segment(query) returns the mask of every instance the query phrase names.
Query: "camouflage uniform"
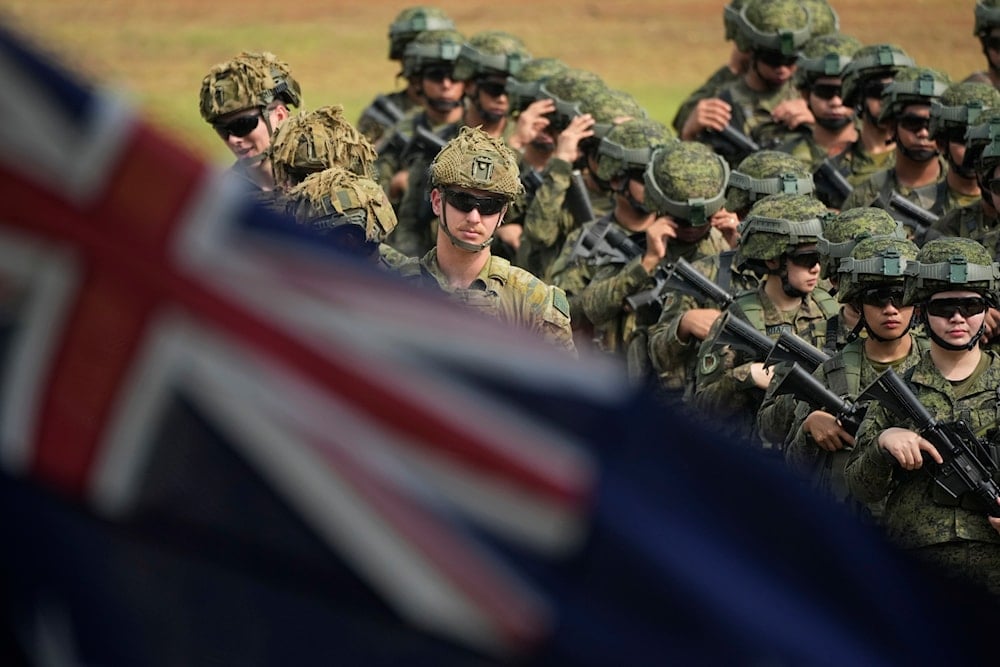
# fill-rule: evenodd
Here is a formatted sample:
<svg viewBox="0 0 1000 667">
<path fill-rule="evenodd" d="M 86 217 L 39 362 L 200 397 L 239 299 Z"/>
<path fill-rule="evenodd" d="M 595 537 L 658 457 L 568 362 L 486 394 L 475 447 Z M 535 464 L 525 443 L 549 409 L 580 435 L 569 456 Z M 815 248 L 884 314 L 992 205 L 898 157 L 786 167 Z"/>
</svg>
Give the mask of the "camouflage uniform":
<svg viewBox="0 0 1000 667">
<path fill-rule="evenodd" d="M 841 303 L 854 302 L 861 313 L 860 295 L 862 290 L 885 285 L 902 285 L 906 262 L 916 258 L 917 249 L 911 242 L 894 237 L 876 236 L 860 241 L 851 253 L 850 260 L 842 265 L 842 290 L 837 297 Z M 865 353 L 865 339 L 856 338 L 834 354 L 816 370 L 813 376 L 841 398 L 852 402 L 886 368 L 891 366 L 900 373 L 915 365 L 928 347 L 927 339 L 908 332 L 901 335 L 910 336 L 911 344 L 906 356 L 889 363 L 872 362 Z M 802 423 L 815 408 L 804 401 L 797 401 L 795 407 L 795 422 L 785 452 L 785 459 L 791 468 L 810 480 L 813 487 L 841 502 L 849 502 L 844 470 L 852 448 L 848 447 L 832 452 L 820 448 L 802 427 Z M 862 514 L 881 515 L 881 506 L 877 502 L 873 508 L 855 508 Z"/>
<path fill-rule="evenodd" d="M 872 401 L 860 429 L 845 472 L 849 490 L 863 502 L 886 500 L 883 524 L 890 540 L 919 557 L 943 566 L 957 576 L 967 577 L 1000 596 L 1000 535 L 988 523 L 982 501 L 971 497 L 950 498 L 931 478 L 936 465 L 929 463 L 914 471 L 905 472 L 897 468 L 893 459 L 884 454 L 878 440 L 884 430 L 899 423 L 879 401 Z M 918 363 L 903 375 L 903 379 L 934 418 L 942 422 L 962 419 L 980 437 L 995 437 L 1000 411 L 1000 359 L 992 351 L 980 351 L 980 364 L 970 376 L 961 382 L 948 381 L 934 363 L 930 354 L 925 354 Z M 996 290 L 1000 277 L 1000 266 L 992 262 L 989 253 L 976 243 L 965 239 L 939 239 L 924 245 L 917 257 L 919 271 L 907 276 L 905 302 L 921 305 L 937 291 L 969 290 L 983 294 L 989 302 L 996 304 Z M 976 350 L 975 338 L 966 349 Z M 941 267 L 951 267 L 942 274 Z"/>
<path fill-rule="evenodd" d="M 764 398 L 764 391 L 756 386 L 750 374 L 751 363 L 742 352 L 727 346 L 717 351 L 716 339 L 725 319 L 720 317 L 699 349 L 693 404 L 707 418 L 716 422 L 727 421 L 727 432 L 757 442 L 755 416 Z M 798 246 L 813 244 L 820 238 L 822 227 L 820 217 L 827 211 L 821 203 L 807 196 L 778 194 L 766 197 L 755 204 L 748 217 L 741 225 L 740 259 L 766 272 L 766 260 L 780 260 L 784 266 L 786 253 Z M 777 338 L 783 330 L 795 333 L 814 346 L 822 347 L 825 340 L 827 319 L 837 311 L 832 296 L 819 287 L 802 297 L 801 304 L 795 311 L 780 311 L 766 293 L 766 279 L 755 292 L 743 294 L 735 302 L 728 317 L 738 313 L 756 329 L 772 338 Z M 783 280 L 783 268 L 768 279 Z"/>
<path fill-rule="evenodd" d="M 451 30 L 455 28 L 454 23 L 443 11 L 434 7 L 415 6 L 402 10 L 390 24 L 388 37 L 390 42 L 389 57 L 390 61 L 402 62 L 406 46 L 420 33 L 426 31 Z M 407 88 L 399 91 L 377 96 L 362 112 L 357 123 L 357 129 L 371 144 L 377 144 L 384 134 L 398 121 L 385 113 L 385 107 L 390 106 L 396 111 L 405 115 L 412 110 L 419 108 L 419 104 L 409 95 Z"/>
</svg>

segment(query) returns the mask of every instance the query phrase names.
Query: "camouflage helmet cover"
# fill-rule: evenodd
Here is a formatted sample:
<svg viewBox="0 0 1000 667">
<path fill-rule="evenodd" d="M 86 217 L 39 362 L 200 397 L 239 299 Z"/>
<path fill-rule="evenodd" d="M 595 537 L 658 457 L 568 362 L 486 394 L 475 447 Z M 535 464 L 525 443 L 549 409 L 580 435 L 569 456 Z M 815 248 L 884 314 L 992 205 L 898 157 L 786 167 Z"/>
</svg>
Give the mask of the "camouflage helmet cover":
<svg viewBox="0 0 1000 667">
<path fill-rule="evenodd" d="M 516 75 L 509 76 L 506 82 L 506 89 L 512 109 L 522 110 L 538 99 L 541 85 L 549 78 L 565 71 L 569 68 L 567 64 L 556 58 L 545 57 L 541 58 L 534 58 L 525 63 Z"/>
<path fill-rule="evenodd" d="M 984 110 L 980 116 L 976 125 L 969 126 L 966 130 L 966 149 L 965 164 L 971 164 L 976 172 L 980 177 L 988 180 L 997 166 L 1000 165 L 1000 108 Z"/>
<path fill-rule="evenodd" d="M 712 216 L 723 207 L 730 172 L 727 161 L 703 143 L 690 141 L 674 141 L 654 151 L 644 172 L 645 204 L 650 209 L 695 226 L 706 225 Z"/>
<path fill-rule="evenodd" d="M 821 278 L 829 278 L 837 274 L 840 261 L 850 254 L 859 241 L 872 236 L 892 236 L 905 239 L 906 234 L 901 225 L 884 209 L 872 207 L 859 207 L 842 211 L 827 219 L 824 225 L 823 233 L 817 244 L 817 248 L 822 256 Z"/>
<path fill-rule="evenodd" d="M 862 291 L 870 287 L 888 284 L 897 284 L 902 286 L 908 268 L 912 271 L 916 269 L 917 246 L 911 241 L 894 235 L 890 236 L 875 235 L 862 239 L 853 248 L 848 256 L 841 258 L 837 271 L 839 278 L 836 295 L 839 302 L 848 303 L 858 301 Z"/>
<path fill-rule="evenodd" d="M 303 112 L 291 117 L 277 129 L 271 144 L 272 164 L 276 183 L 280 185 L 301 182 L 306 175 L 337 165 L 361 176 L 372 177 L 377 153 L 368 140 L 346 119 L 342 105 L 319 107 L 311 112 Z"/>
<path fill-rule="evenodd" d="M 814 37 L 807 42 L 799 55 L 795 77 L 796 85 L 800 88 L 807 87 L 820 77 L 841 77 L 857 51 L 863 47 L 860 41 L 851 36 L 839 33 Z"/>
<path fill-rule="evenodd" d="M 727 41 L 735 40 L 737 34 L 739 29 L 738 24 L 739 14 L 744 4 L 744 0 L 731 0 L 729 4 L 724 8 L 723 13 L 724 35 Z"/>
<path fill-rule="evenodd" d="M 310 175 L 288 193 L 289 200 L 288 209 L 297 221 L 318 230 L 327 232 L 346 225 L 353 225 L 364 230 L 365 240 L 371 243 L 381 242 L 397 226 L 397 218 L 380 185 L 376 181 L 335 166 Z"/>
<path fill-rule="evenodd" d="M 915 66 L 914 60 L 899 47 L 892 44 L 877 44 L 864 47 L 855 53 L 842 75 L 842 98 L 847 105 L 855 106 L 862 102 L 860 98 L 863 87 L 869 80 L 877 78 L 894 77 L 901 68 Z"/>
<path fill-rule="evenodd" d="M 203 119 L 210 123 L 224 115 L 249 108 L 262 108 L 278 100 L 297 107 L 301 105 L 301 92 L 299 84 L 292 76 L 288 65 L 269 52 L 242 52 L 231 60 L 215 65 L 203 79 L 200 94 L 200 112 Z"/>
<path fill-rule="evenodd" d="M 625 91 L 612 89 L 604 89 L 587 96 L 579 102 L 580 113 L 591 114 L 595 122 L 591 128 L 594 139 L 599 140 L 605 136 L 620 119 L 631 118 L 643 118 L 647 116 L 646 112 L 634 97 Z"/>
<path fill-rule="evenodd" d="M 811 12 L 800 0 L 750 0 L 742 8 L 736 18 L 738 30 L 734 41 L 741 51 L 763 50 L 779 52 L 786 56 L 794 56 L 811 37 Z"/>
<path fill-rule="evenodd" d="M 564 71 L 549 78 L 538 89 L 538 99 L 552 99 L 556 106 L 556 111 L 550 115 L 550 120 L 555 130 L 561 130 L 574 117 L 582 114 L 581 107 L 581 102 L 606 90 L 607 86 L 599 76 L 591 71 L 574 68 L 569 68 Z"/>
<path fill-rule="evenodd" d="M 882 110 L 879 118 L 880 122 L 894 119 L 900 115 L 906 106 L 917 104 L 929 106 L 943 94 L 951 84 L 949 77 L 945 74 L 933 69 L 924 67 L 908 67 L 900 70 L 896 75 L 892 83 L 888 85 L 882 95 Z"/>
<path fill-rule="evenodd" d="M 466 81 L 489 74 L 516 75 L 531 58 L 524 44 L 518 37 L 504 31 L 487 31 L 475 34 L 467 43 L 463 44 L 456 59 L 454 74 L 456 80 Z"/>
<path fill-rule="evenodd" d="M 988 298 L 991 304 L 997 304 L 996 291 L 1000 281 L 1000 266 L 985 247 L 973 239 L 961 237 L 944 237 L 929 241 L 920 249 L 916 257 L 918 270 L 907 276 L 904 302 L 908 304 L 922 303 L 936 292 L 956 290 L 969 290 L 981 293 Z"/>
<path fill-rule="evenodd" d="M 403 9 L 390 24 L 389 31 L 390 50 L 389 55 L 389 60 L 401 60 L 406 46 L 420 33 L 425 31 L 446 30 L 453 30 L 455 26 L 454 22 L 441 10 L 435 7 L 416 6 Z"/>
<path fill-rule="evenodd" d="M 974 14 L 974 35 L 982 38 L 988 36 L 991 29 L 1000 25 L 1000 1 L 996 0 L 978 0 L 975 7 Z"/>
<path fill-rule="evenodd" d="M 730 176 L 726 195 L 725 208 L 733 212 L 747 211 L 753 203 L 767 195 L 781 193 L 810 195 L 815 191 L 812 173 L 804 163 L 786 152 L 764 149 L 753 153 L 742 160 Z"/>
<path fill-rule="evenodd" d="M 600 180 L 608 181 L 632 171 L 644 171 L 655 149 L 674 139 L 672 131 L 658 121 L 642 118 L 634 118 L 613 127 L 601 140 L 597 149 L 597 175 Z"/>
<path fill-rule="evenodd" d="M 831 35 L 840 32 L 840 22 L 838 14 L 827 0 L 802 0 L 802 4 L 807 8 L 810 14 L 811 21 L 810 28 L 812 37 Z"/>
<path fill-rule="evenodd" d="M 405 48 L 402 60 L 403 64 L 403 75 L 408 77 L 420 74 L 425 68 L 437 65 L 444 65 L 453 66 L 465 41 L 464 35 L 454 30 L 436 30 L 420 32 Z"/>
<path fill-rule="evenodd" d="M 828 212 L 825 206 L 813 197 L 803 195 L 782 193 L 767 196 L 754 204 L 746 218 L 741 222 L 739 227 L 740 239 L 739 253 L 742 261 L 763 261 L 777 259 L 796 246 L 817 243 L 823 232 L 823 221 Z"/>
<path fill-rule="evenodd" d="M 950 86 L 941 96 L 939 100 L 932 101 L 931 108 L 930 134 L 933 138 L 940 132 L 954 129 L 961 130 L 977 123 L 985 110 L 1000 107 L 1000 92 L 991 84 L 979 82 L 965 81 Z"/>
<path fill-rule="evenodd" d="M 460 187 L 485 191 L 503 195 L 512 200 L 522 194 L 524 190 L 521 182 L 517 156 L 501 139 L 493 138 L 480 128 L 462 127 L 458 136 L 449 141 L 441 150 L 430 165 L 430 182 L 433 187 L 453 185 Z"/>
</svg>

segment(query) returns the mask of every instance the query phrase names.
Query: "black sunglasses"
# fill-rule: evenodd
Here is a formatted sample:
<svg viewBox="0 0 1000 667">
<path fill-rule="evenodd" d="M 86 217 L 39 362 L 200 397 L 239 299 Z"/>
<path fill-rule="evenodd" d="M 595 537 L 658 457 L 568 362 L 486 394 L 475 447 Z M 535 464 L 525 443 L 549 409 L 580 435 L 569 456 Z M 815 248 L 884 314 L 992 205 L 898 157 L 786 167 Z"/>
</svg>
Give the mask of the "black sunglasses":
<svg viewBox="0 0 1000 667">
<path fill-rule="evenodd" d="M 862 304 L 875 307 L 884 308 L 891 303 L 897 309 L 902 307 L 904 292 L 904 288 L 900 285 L 894 286 L 883 286 L 867 289 L 861 292 L 860 300 Z"/>
<path fill-rule="evenodd" d="M 984 40 L 985 47 L 992 50 L 996 51 L 1000 51 L 1000 37 L 989 37 Z"/>
<path fill-rule="evenodd" d="M 802 253 L 788 254 L 788 260 L 793 264 L 801 268 L 810 269 L 820 263 L 822 258 L 819 252 L 803 252 Z"/>
<path fill-rule="evenodd" d="M 436 83 L 441 83 L 446 79 L 454 81 L 454 71 L 452 67 L 440 66 L 426 68 L 422 72 L 421 77 L 426 80 Z"/>
<path fill-rule="evenodd" d="M 956 312 L 966 319 L 972 316 L 985 312 L 987 305 L 985 299 L 978 297 L 964 297 L 960 298 L 952 298 L 932 299 L 925 304 L 926 312 L 930 315 L 947 319 L 953 317 Z"/>
<path fill-rule="evenodd" d="M 840 85 L 834 84 L 816 84 L 812 86 L 811 93 L 817 97 L 817 98 L 828 101 L 838 96 L 842 96 L 842 89 Z"/>
<path fill-rule="evenodd" d="M 479 197 L 466 192 L 454 190 L 444 190 L 444 197 L 446 202 L 454 208 L 464 213 L 468 213 L 476 209 L 483 215 L 493 215 L 501 212 L 508 202 L 507 198 L 501 196 Z"/>
<path fill-rule="evenodd" d="M 1000 178 L 990 180 L 986 184 L 986 189 L 993 194 L 1000 196 Z"/>
<path fill-rule="evenodd" d="M 888 82 L 876 81 L 871 81 L 866 83 L 865 83 L 862 90 L 864 97 L 869 98 L 880 98 L 884 92 L 886 87 L 889 85 Z"/>
<path fill-rule="evenodd" d="M 506 84 L 494 81 L 481 81 L 478 85 L 479 90 L 494 98 L 507 94 Z"/>
<path fill-rule="evenodd" d="M 917 133 L 924 130 L 929 130 L 930 124 L 930 118 L 921 116 L 911 115 L 903 115 L 898 120 L 898 126 L 912 133 Z"/>
<path fill-rule="evenodd" d="M 258 112 L 257 114 L 250 116 L 241 116 L 223 123 L 213 123 L 213 127 L 221 138 L 226 139 L 231 135 L 240 138 L 245 137 L 254 131 L 262 118 L 262 114 Z"/>
<path fill-rule="evenodd" d="M 787 56 L 779 51 L 765 50 L 761 50 L 756 53 L 757 59 L 772 68 L 782 67 L 790 67 L 796 64 L 798 59 L 797 55 L 793 55 Z"/>
</svg>

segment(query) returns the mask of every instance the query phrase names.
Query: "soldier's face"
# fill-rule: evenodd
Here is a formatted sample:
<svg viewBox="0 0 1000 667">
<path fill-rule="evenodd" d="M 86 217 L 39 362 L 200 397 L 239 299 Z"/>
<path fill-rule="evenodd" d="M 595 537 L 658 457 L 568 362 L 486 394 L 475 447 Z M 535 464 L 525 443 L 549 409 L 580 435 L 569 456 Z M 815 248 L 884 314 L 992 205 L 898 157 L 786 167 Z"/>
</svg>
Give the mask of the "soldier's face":
<svg viewBox="0 0 1000 667">
<path fill-rule="evenodd" d="M 811 86 L 809 94 L 809 106 L 817 120 L 826 119 L 837 121 L 851 118 L 855 114 L 853 109 L 844 105 L 842 97 L 842 79 L 835 77 L 819 77 Z"/>
<path fill-rule="evenodd" d="M 507 208 L 507 199 L 500 195 L 486 191 L 449 186 L 448 188 L 436 188 L 431 191 L 432 211 L 446 223 L 453 236 L 460 240 L 473 244 L 481 244 L 491 237 L 502 220 Z M 443 225 L 439 225 L 439 236 L 444 234 Z"/>
<path fill-rule="evenodd" d="M 287 108 L 280 106 L 269 110 L 251 109 L 234 112 L 220 117 L 217 122 L 213 124 L 220 137 L 237 159 L 245 159 L 257 157 L 265 152 L 270 147 L 271 137 L 267 123 L 264 122 L 264 115 L 267 114 L 272 128 L 276 128 L 287 116 Z M 244 134 L 245 130 L 249 127 L 253 128 Z"/>
<path fill-rule="evenodd" d="M 866 323 L 878 337 L 888 340 L 894 340 L 902 335 L 911 319 L 913 312 L 913 306 L 902 306 L 897 298 L 886 298 L 876 290 L 874 295 L 862 301 L 862 308 Z"/>
<path fill-rule="evenodd" d="M 510 108 L 509 98 L 506 89 L 506 77 L 498 76 L 490 76 L 470 85 L 473 90 L 469 91 L 476 96 L 481 107 L 487 112 L 501 116 L 506 115 Z"/>
<path fill-rule="evenodd" d="M 983 301 L 982 296 L 969 290 L 955 290 L 934 294 L 925 306 L 927 313 L 926 319 L 933 332 L 942 339 L 957 346 L 965 346 L 980 329 L 986 316 L 986 308 L 978 313 L 972 313 L 972 305 Z M 963 310 L 969 314 L 963 316 Z"/>
<path fill-rule="evenodd" d="M 896 130 L 897 140 L 907 148 L 913 150 L 932 151 L 936 150 L 937 146 L 933 139 L 931 139 L 929 128 L 930 116 L 930 105 L 913 104 L 905 106 L 896 121 Z"/>
<path fill-rule="evenodd" d="M 787 279 L 789 285 L 800 292 L 809 293 L 813 291 L 818 283 L 821 267 L 820 256 L 815 245 L 804 245 L 796 247 L 794 251 L 788 254 L 786 259 Z"/>
</svg>

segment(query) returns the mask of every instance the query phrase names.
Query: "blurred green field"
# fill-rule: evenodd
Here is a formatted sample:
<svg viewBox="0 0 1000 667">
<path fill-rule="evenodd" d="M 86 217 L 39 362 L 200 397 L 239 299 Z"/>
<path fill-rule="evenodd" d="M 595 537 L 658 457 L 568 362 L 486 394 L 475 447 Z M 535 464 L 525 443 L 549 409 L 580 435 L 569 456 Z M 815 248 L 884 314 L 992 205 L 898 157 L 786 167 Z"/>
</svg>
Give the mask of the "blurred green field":
<svg viewBox="0 0 1000 667">
<path fill-rule="evenodd" d="M 73 67 L 125 93 L 197 151 L 213 159 L 226 160 L 228 153 L 198 116 L 197 99 L 201 79 L 211 66 L 243 50 L 271 50 L 289 62 L 303 89 L 306 107 L 341 103 L 352 120 L 375 94 L 397 88 L 395 64 L 388 60 L 387 27 L 398 11 L 415 3 L 395 0 L 301 0 L 284 4 L 259 0 L 172 1 L 133 0 L 7 0 L 0 14 Z M 571 0 L 555 3 L 520 0 L 492 3 L 440 0 L 434 4 L 447 12 L 466 36 L 485 29 L 504 29 L 520 36 L 535 56 L 557 56 L 571 65 L 597 71 L 610 85 L 631 92 L 656 119 L 669 123 L 680 101 L 724 61 L 729 49 L 722 36 L 722 0 L 626 0 L 603 3 Z M 831 0 L 841 19 L 841 29 L 866 43 L 891 42 L 900 45 L 921 64 L 934 67 L 958 79 L 983 66 L 983 56 L 972 34 L 974 0 Z"/>
</svg>

